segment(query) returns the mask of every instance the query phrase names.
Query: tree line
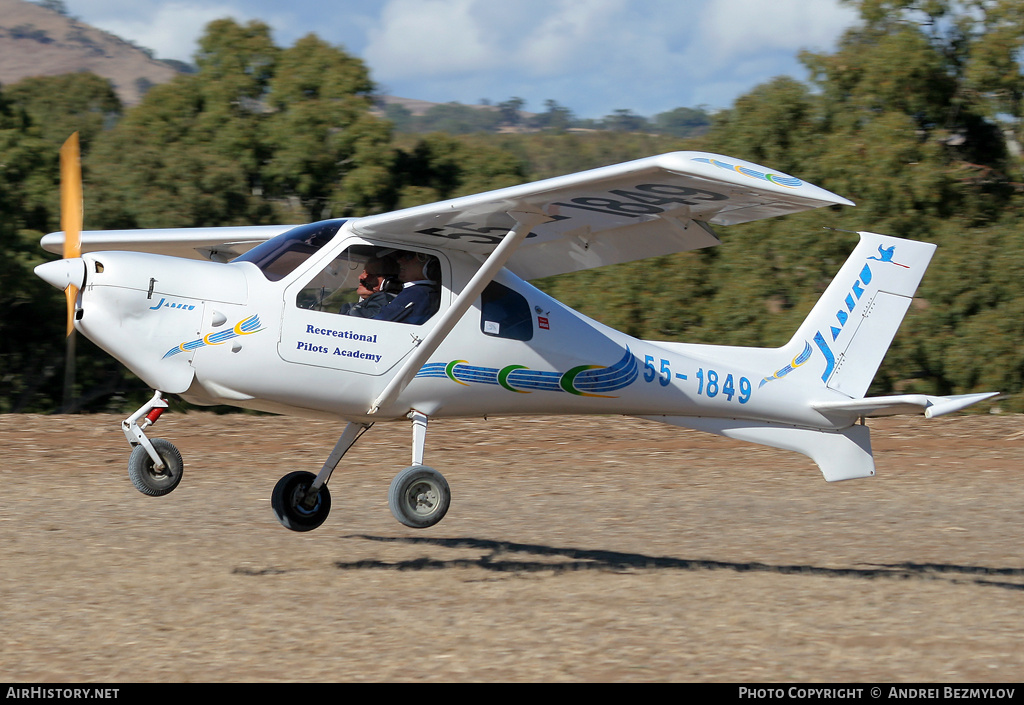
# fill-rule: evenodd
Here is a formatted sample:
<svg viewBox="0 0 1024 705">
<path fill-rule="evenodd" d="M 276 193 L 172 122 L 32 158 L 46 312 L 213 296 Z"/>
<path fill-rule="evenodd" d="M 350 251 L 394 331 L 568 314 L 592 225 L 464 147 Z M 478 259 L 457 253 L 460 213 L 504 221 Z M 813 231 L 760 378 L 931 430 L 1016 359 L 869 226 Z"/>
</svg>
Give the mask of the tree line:
<svg viewBox="0 0 1024 705">
<path fill-rule="evenodd" d="M 440 132 L 457 135 L 479 133 L 522 132 L 545 131 L 549 132 L 584 131 L 642 132 L 681 138 L 697 137 L 709 132 L 712 119 L 710 113 L 703 107 L 692 108 L 680 107 L 657 114 L 651 118 L 636 114 L 631 109 L 617 109 L 601 119 L 579 118 L 568 108 L 551 99 L 544 101 L 545 112 L 535 114 L 524 112 L 525 102 L 522 98 L 514 97 L 496 104 L 484 98 L 475 107 L 453 102 L 435 105 L 418 115 L 401 104 L 380 100 L 378 106 L 398 133 L 423 133 Z"/>
<path fill-rule="evenodd" d="M 1008 395 L 996 404 L 1004 410 L 1024 411 L 1024 223 L 1019 215 L 1024 186 L 1021 47 L 1024 42 L 1024 9 L 1015 0 L 856 0 L 861 22 L 846 32 L 835 52 L 801 54 L 809 79 L 779 78 L 754 88 L 689 136 L 640 124 L 639 129 L 570 130 L 571 112 L 550 100 L 545 119 L 525 131 L 409 129 L 374 110 L 374 85 L 363 62 L 311 34 L 285 49 L 274 44 L 268 25 L 221 20 L 208 25 L 196 56 L 196 71 L 151 89 L 140 104 L 126 111 L 107 82 L 89 74 L 27 79 L 0 89 L 0 412 L 123 411 L 148 391 L 121 366 L 85 341 L 79 342 L 75 402 L 62 409 L 63 297 L 32 274 L 32 267 L 48 257 L 37 245 L 41 234 L 59 229 L 58 147 L 72 131 L 81 132 L 88 229 L 207 226 L 297 222 L 376 213 L 678 149 L 701 149 L 758 162 L 844 195 L 858 204 L 721 229 L 722 246 L 550 278 L 533 283 L 587 315 L 642 338 L 774 347 L 787 341 L 857 241 L 850 231 L 867 230 L 938 243 L 939 247 L 907 318 L 872 387 L 871 393 L 961 393 L 999 389 Z M 513 119 L 514 101 L 486 112 Z"/>
</svg>

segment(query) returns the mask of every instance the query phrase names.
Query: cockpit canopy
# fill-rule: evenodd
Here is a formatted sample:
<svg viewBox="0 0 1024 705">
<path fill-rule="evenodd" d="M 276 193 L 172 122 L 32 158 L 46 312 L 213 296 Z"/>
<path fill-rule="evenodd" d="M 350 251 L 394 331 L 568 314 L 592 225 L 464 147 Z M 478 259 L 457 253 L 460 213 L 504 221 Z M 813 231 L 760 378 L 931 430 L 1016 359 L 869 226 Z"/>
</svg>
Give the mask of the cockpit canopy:
<svg viewBox="0 0 1024 705">
<path fill-rule="evenodd" d="M 266 241 L 231 261 L 254 263 L 269 281 L 279 281 L 293 271 L 301 264 L 332 240 L 347 219 L 338 219 L 299 226 Z"/>
</svg>

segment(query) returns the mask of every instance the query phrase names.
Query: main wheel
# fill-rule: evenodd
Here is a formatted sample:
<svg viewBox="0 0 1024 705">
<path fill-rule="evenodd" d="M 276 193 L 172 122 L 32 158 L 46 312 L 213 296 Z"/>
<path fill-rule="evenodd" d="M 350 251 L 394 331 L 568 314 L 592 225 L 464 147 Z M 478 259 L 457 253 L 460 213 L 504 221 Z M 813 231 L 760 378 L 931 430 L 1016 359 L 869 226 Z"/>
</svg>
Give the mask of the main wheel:
<svg viewBox="0 0 1024 705">
<path fill-rule="evenodd" d="M 421 465 L 416 465 L 405 469 L 396 476 L 390 486 L 388 498 L 390 510 L 397 520 L 407 526 L 414 528 L 425 528 L 437 524 L 445 515 L 450 505 L 451 496 L 449 486 L 442 474 L 433 468 Z"/>
<path fill-rule="evenodd" d="M 163 496 L 174 490 L 181 481 L 183 472 L 183 461 L 180 453 L 174 445 L 165 439 L 156 438 L 151 440 L 152 445 L 163 462 L 164 466 L 163 470 L 156 470 L 154 462 L 142 445 L 136 445 L 131 452 L 128 464 L 128 474 L 134 486 L 142 493 L 151 496 Z"/>
<path fill-rule="evenodd" d="M 312 506 L 308 506 L 305 501 L 308 490 L 317 476 L 309 472 L 295 471 L 281 478 L 275 487 L 272 496 L 272 508 L 279 522 L 288 529 L 299 532 L 310 531 L 320 526 L 327 518 L 331 505 L 330 494 L 326 485 L 322 485 Z"/>
</svg>

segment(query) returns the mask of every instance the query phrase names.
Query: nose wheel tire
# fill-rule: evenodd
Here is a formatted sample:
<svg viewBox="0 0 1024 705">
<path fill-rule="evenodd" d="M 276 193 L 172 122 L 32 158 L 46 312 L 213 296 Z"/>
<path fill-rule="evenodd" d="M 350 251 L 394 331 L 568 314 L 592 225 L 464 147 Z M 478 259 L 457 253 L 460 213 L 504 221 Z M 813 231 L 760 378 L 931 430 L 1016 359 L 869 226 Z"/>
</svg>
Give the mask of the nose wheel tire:
<svg viewBox="0 0 1024 705">
<path fill-rule="evenodd" d="M 313 473 L 302 471 L 296 471 L 281 478 L 274 489 L 271 500 L 274 513 L 280 523 L 288 529 L 299 532 L 310 531 L 320 526 L 327 518 L 331 505 L 330 494 L 326 485 L 322 485 L 312 504 L 306 501 L 308 491 L 316 478 Z"/>
<path fill-rule="evenodd" d="M 180 453 L 174 445 L 165 439 L 155 438 L 151 442 L 164 464 L 164 469 L 156 470 L 154 462 L 142 445 L 136 445 L 131 452 L 128 465 L 129 477 L 134 486 L 142 493 L 151 496 L 163 496 L 174 490 L 181 481 L 183 472 L 183 461 Z"/>
<path fill-rule="evenodd" d="M 442 474 L 433 468 L 421 465 L 414 465 L 400 472 L 391 483 L 388 498 L 390 511 L 400 523 L 413 528 L 425 528 L 437 524 L 445 515 L 450 505 L 451 496 L 449 486 Z"/>
</svg>

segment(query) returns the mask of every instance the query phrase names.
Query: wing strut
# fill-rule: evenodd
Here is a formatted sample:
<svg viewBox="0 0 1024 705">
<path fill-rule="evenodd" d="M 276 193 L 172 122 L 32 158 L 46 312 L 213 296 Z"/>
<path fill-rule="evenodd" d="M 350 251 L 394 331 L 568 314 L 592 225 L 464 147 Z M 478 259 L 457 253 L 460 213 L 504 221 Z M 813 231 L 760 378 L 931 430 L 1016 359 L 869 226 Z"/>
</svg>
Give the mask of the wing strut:
<svg viewBox="0 0 1024 705">
<path fill-rule="evenodd" d="M 443 341 L 485 288 L 489 284 L 530 231 L 539 224 L 550 220 L 549 216 L 536 212 L 507 212 L 517 222 L 487 258 L 449 308 L 423 340 L 372 404 L 367 414 L 376 414 L 381 408 L 391 404 L 406 387 L 428 358 Z"/>
</svg>

